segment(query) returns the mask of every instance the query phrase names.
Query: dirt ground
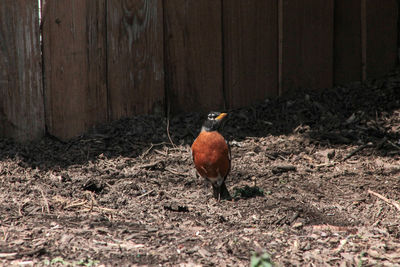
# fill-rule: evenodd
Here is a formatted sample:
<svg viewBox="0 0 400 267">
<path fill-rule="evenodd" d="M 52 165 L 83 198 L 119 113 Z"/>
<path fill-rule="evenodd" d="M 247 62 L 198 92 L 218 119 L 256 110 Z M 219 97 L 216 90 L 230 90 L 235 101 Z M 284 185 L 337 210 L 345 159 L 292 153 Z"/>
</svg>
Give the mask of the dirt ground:
<svg viewBox="0 0 400 267">
<path fill-rule="evenodd" d="M 223 132 L 232 147 L 232 171 L 227 181 L 228 190 L 236 197 L 233 201 L 216 202 L 211 195 L 211 189 L 194 171 L 190 151 L 190 146 L 198 132 L 204 116 L 195 113 L 178 115 L 170 120 L 152 116 L 142 116 L 105 125 L 84 136 L 64 143 L 49 136 L 37 143 L 21 144 L 8 140 L 0 140 L 0 265 L 37 266 L 64 266 L 68 265 L 103 266 L 145 265 L 152 266 L 248 266 L 253 252 L 270 254 L 273 262 L 280 266 L 400 266 L 400 71 L 380 80 L 371 81 L 366 84 L 355 83 L 320 92 L 298 92 L 251 107 L 231 111 Z M 167 128 L 174 143 L 168 139 Z"/>
</svg>

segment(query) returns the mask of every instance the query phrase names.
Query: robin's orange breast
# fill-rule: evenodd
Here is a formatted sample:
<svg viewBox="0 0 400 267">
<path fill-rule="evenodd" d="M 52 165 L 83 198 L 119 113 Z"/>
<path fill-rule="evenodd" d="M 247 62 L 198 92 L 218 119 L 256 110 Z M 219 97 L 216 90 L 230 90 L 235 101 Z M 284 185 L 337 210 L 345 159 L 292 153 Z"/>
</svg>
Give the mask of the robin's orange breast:
<svg viewBox="0 0 400 267">
<path fill-rule="evenodd" d="M 215 178 L 224 179 L 228 174 L 230 168 L 229 149 L 227 144 L 223 136 L 216 131 L 210 132 L 202 131 L 192 145 L 192 151 L 194 163 L 197 170 L 202 177 L 208 178 L 213 181 Z"/>
</svg>

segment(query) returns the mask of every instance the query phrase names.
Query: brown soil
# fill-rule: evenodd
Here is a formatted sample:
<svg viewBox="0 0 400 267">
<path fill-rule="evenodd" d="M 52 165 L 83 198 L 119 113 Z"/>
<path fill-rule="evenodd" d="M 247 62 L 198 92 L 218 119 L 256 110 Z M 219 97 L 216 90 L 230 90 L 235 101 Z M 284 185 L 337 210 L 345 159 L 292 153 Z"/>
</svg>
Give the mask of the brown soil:
<svg viewBox="0 0 400 267">
<path fill-rule="evenodd" d="M 216 202 L 212 197 L 210 186 L 197 176 L 192 165 L 190 147 L 204 118 L 198 114 L 183 114 L 170 120 L 169 130 L 174 146 L 170 143 L 167 133 L 167 120 L 159 117 L 142 116 L 103 126 L 91 133 L 65 143 L 48 136 L 39 142 L 21 145 L 8 140 L 0 140 L 0 264 L 49 265 L 93 265 L 216 266 L 248 266 L 253 252 L 268 252 L 275 263 L 282 266 L 368 266 L 400 264 L 400 211 L 396 207 L 400 198 L 400 74 L 395 73 L 383 79 L 364 84 L 356 83 L 327 90 L 323 94 L 299 92 L 276 100 L 270 100 L 257 106 L 232 111 L 223 132 L 230 141 L 233 155 L 232 170 L 226 185 L 236 200 Z"/>
</svg>

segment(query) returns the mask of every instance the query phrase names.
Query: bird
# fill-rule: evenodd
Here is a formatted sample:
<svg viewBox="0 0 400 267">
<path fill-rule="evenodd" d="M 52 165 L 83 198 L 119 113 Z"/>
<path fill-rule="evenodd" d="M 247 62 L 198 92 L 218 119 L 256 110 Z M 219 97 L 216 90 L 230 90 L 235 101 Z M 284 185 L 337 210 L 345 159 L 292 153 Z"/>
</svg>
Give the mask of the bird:
<svg viewBox="0 0 400 267">
<path fill-rule="evenodd" d="M 213 197 L 219 201 L 222 199 L 230 200 L 231 197 L 225 183 L 225 181 L 231 169 L 231 151 L 228 143 L 222 135 L 218 131 L 221 127 L 229 114 L 221 112 L 211 111 L 208 115 L 202 126 L 200 133 L 194 141 L 191 147 L 192 155 L 194 164 L 197 171 L 201 176 L 211 183 L 213 190 Z"/>
</svg>

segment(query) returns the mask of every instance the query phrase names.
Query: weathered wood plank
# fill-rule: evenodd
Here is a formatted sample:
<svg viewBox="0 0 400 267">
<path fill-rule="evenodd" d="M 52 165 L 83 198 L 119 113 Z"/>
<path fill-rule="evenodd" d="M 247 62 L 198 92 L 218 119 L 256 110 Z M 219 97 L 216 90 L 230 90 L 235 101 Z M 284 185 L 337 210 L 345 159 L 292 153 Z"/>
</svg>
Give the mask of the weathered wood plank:
<svg viewBox="0 0 400 267">
<path fill-rule="evenodd" d="M 223 0 L 223 7 L 224 63 L 224 86 L 229 109 L 248 105 L 265 100 L 268 96 L 277 96 L 278 92 L 278 2 L 274 0 L 261 1 L 257 0 L 241 1 L 243 0 Z"/>
<path fill-rule="evenodd" d="M 220 109 L 224 108 L 223 84 L 222 79 L 223 75 L 222 60 L 221 5 L 221 1 L 209 0 L 169 0 L 163 2 L 165 18 L 166 72 L 167 92 L 172 112 L 187 111 L 206 111 Z"/>
<path fill-rule="evenodd" d="M 21 141 L 30 140 L 41 137 L 44 133 L 44 117 L 43 92 L 41 70 L 41 59 L 39 33 L 38 5 L 37 1 L 25 1 L 3 0 L 0 5 L 0 137 L 11 137 Z"/>
<path fill-rule="evenodd" d="M 108 56 L 108 75 L 109 109 L 111 119 L 117 119 L 143 113 L 164 113 L 164 99 L 165 95 L 164 91 L 163 24 L 162 0 L 109 0 L 107 8 Z"/>
<path fill-rule="evenodd" d="M 283 19 L 282 36 L 283 40 L 282 47 L 282 83 L 283 91 L 299 88 L 305 88 L 318 89 L 331 87 L 333 80 L 333 32 L 334 0 L 283 0 Z"/>
<path fill-rule="evenodd" d="M 397 27 L 398 11 L 397 0 L 367 0 L 366 3 L 366 60 L 366 75 L 367 79 L 376 78 L 380 77 L 393 70 L 397 63 L 397 39 L 398 31 Z"/>
<path fill-rule="evenodd" d="M 359 81 L 362 79 L 361 36 L 361 4 L 360 0 L 335 0 L 334 31 L 334 84 L 341 84 L 352 81 Z"/>
<path fill-rule="evenodd" d="M 43 17 L 43 37 L 45 72 L 45 97 L 46 119 L 47 128 L 49 133 L 61 139 L 67 139 L 83 133 L 96 124 L 107 120 L 106 56 L 106 35 L 105 12 L 105 0 L 62 0 L 58 1 L 46 1 Z"/>
</svg>

